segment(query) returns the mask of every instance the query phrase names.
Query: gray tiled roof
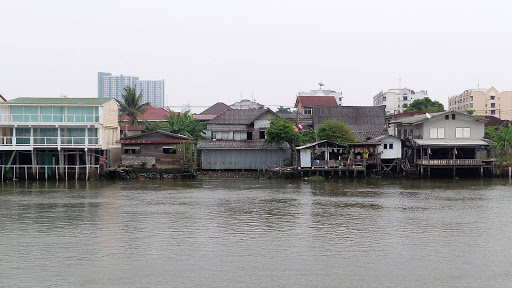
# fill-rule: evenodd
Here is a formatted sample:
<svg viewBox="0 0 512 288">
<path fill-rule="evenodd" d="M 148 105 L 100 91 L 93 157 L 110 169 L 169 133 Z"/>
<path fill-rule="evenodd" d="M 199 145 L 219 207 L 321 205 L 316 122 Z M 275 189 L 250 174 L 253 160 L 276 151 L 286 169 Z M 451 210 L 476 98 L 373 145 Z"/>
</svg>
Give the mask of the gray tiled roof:
<svg viewBox="0 0 512 288">
<path fill-rule="evenodd" d="M 276 117 L 280 117 L 276 113 L 269 109 L 229 109 L 231 110 L 226 110 L 208 122 L 208 124 L 237 124 L 248 125 L 250 124 L 261 115 L 265 113 L 273 113 Z"/>
<path fill-rule="evenodd" d="M 364 142 L 371 139 L 381 136 L 387 136 L 388 134 L 388 132 L 383 130 L 381 131 L 353 131 L 354 136 L 355 136 L 359 143 L 360 142 Z"/>
<path fill-rule="evenodd" d="M 264 144 L 264 141 L 260 140 L 202 140 L 198 142 L 197 149 L 288 149 L 291 147 L 286 143 L 282 144 L 281 146 Z"/>
<path fill-rule="evenodd" d="M 352 131 L 359 131 L 363 132 L 374 131 L 382 131 L 386 128 L 385 111 L 385 106 L 337 106 L 333 107 L 313 107 L 312 110 L 313 121 L 315 128 L 327 120 L 333 120 L 343 122 L 349 125 L 352 129 Z"/>
<path fill-rule="evenodd" d="M 202 112 L 197 115 L 213 115 L 215 116 L 221 113 L 225 110 L 229 109 L 233 109 L 230 107 L 222 102 L 217 102 L 217 103 L 211 106 Z"/>
</svg>

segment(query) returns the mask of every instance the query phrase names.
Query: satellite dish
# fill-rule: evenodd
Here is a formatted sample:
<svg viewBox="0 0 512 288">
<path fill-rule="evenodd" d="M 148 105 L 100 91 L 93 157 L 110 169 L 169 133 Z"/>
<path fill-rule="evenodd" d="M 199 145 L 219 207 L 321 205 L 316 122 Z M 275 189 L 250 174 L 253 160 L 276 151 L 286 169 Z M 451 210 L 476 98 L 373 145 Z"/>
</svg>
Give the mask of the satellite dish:
<svg viewBox="0 0 512 288">
<path fill-rule="evenodd" d="M 429 120 L 431 117 L 432 116 L 428 113 L 426 113 L 426 116 Z"/>
</svg>

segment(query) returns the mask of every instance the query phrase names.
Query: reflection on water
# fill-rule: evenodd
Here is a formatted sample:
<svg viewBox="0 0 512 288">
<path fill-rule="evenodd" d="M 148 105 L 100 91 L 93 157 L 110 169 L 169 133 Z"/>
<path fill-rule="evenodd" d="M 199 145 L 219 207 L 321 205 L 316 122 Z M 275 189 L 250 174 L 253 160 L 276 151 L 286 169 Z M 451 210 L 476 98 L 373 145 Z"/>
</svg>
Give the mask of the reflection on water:
<svg viewBox="0 0 512 288">
<path fill-rule="evenodd" d="M 503 287 L 512 283 L 512 216 L 512 186 L 508 180 L 491 179 L 463 180 L 425 180 L 341 179 L 311 183 L 293 180 L 212 179 L 191 181 L 55 182 L 8 182 L 0 187 L 0 287 L 48 286 L 79 287 L 324 287 Z"/>
</svg>

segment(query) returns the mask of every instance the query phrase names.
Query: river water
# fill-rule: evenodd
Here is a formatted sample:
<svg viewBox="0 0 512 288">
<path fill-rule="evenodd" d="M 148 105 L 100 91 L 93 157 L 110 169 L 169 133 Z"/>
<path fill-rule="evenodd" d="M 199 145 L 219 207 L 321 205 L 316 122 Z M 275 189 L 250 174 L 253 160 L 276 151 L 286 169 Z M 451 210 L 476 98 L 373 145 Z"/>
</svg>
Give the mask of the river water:
<svg viewBox="0 0 512 288">
<path fill-rule="evenodd" d="M 266 179 L 207 179 L 187 181 L 167 181 L 79 182 L 2 183 L 0 194 L 0 287 L 512 287 L 512 186 L 508 179 L 412 180 L 344 179 L 310 183 L 298 180 Z"/>
</svg>

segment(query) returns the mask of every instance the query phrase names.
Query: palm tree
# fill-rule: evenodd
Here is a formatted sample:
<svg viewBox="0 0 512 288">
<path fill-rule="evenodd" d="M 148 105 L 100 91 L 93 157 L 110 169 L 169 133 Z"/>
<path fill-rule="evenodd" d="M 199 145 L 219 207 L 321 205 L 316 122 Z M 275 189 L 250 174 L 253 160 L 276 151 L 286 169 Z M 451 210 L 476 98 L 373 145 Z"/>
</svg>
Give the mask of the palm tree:
<svg viewBox="0 0 512 288">
<path fill-rule="evenodd" d="M 188 111 L 184 113 L 170 113 L 165 121 L 158 122 L 154 123 L 150 126 L 149 130 L 160 130 L 171 133 L 178 134 L 192 138 L 196 141 L 203 138 L 202 134 L 205 128 L 205 124 L 193 118 Z"/>
<path fill-rule="evenodd" d="M 142 103 L 142 91 L 137 95 L 136 91 L 136 87 L 128 86 L 124 88 L 124 92 L 122 96 L 123 101 L 120 104 L 120 113 L 125 114 L 129 117 L 128 125 L 134 125 L 139 115 L 144 113 L 150 103 Z"/>
</svg>

